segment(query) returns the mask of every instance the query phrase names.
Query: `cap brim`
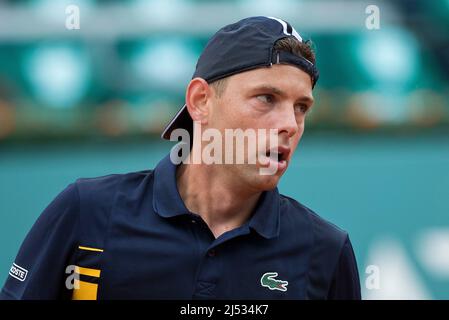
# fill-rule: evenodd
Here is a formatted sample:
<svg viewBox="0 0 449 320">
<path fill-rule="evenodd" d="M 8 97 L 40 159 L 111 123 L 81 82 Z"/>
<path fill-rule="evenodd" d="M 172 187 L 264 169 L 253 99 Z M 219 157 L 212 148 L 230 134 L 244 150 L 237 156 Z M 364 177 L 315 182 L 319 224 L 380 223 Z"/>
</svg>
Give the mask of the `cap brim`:
<svg viewBox="0 0 449 320">
<path fill-rule="evenodd" d="M 193 122 L 192 118 L 191 118 L 187 108 L 187 107 L 186 103 L 177 113 L 164 129 L 161 135 L 161 138 L 168 140 L 170 140 L 170 136 L 173 130 L 180 128 L 185 129 L 191 134 L 192 134 L 193 126 Z"/>
</svg>

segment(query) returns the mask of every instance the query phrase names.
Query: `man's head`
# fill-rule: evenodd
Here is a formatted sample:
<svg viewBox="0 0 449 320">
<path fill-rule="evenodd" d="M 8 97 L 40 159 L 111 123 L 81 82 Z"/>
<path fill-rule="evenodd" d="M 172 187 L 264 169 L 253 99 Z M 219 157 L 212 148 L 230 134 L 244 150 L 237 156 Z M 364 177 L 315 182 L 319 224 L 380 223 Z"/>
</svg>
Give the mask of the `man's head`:
<svg viewBox="0 0 449 320">
<path fill-rule="evenodd" d="M 276 186 L 288 163 L 303 133 L 305 116 L 313 103 L 312 89 L 318 79 L 318 73 L 315 67 L 315 56 L 308 42 L 304 42 L 292 27 L 282 20 L 264 17 L 252 17 L 222 28 L 209 42 L 198 62 L 195 73 L 186 90 L 186 105 L 165 130 L 163 135 L 166 139 L 174 128 L 192 129 L 192 120 L 201 124 L 201 132 L 210 129 L 218 130 L 224 138 L 228 129 L 239 129 L 243 131 L 265 132 L 267 136 L 257 136 L 257 148 L 263 144 L 264 161 L 260 161 L 260 154 L 254 154 L 262 150 L 243 146 L 245 164 L 226 165 L 228 172 L 236 176 L 245 184 L 257 190 L 269 190 Z M 274 164 L 278 166 L 273 175 L 260 175 L 260 169 Z M 232 150 L 234 154 L 241 152 L 234 143 Z M 247 163 L 250 157 L 256 157 L 256 164 Z M 222 149 L 224 158 L 227 151 L 224 139 Z M 272 148 L 274 143 L 280 145 L 277 151 Z M 277 134 L 272 136 L 274 130 Z"/>
</svg>

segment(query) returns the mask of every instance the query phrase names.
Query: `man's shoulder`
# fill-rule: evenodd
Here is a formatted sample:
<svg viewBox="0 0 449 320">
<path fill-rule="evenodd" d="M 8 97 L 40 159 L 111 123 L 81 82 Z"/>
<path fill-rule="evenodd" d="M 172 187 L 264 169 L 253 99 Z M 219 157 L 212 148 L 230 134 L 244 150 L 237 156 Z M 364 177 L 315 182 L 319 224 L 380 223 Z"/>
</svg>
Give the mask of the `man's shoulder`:
<svg viewBox="0 0 449 320">
<path fill-rule="evenodd" d="M 153 174 L 153 170 L 144 170 L 140 171 L 116 174 L 110 174 L 102 176 L 86 178 L 79 178 L 74 182 L 80 194 L 80 196 L 83 200 L 94 199 L 98 202 L 100 200 L 107 199 L 109 203 L 111 199 L 110 197 L 119 191 L 126 192 L 124 193 L 131 192 L 147 181 L 151 180 Z"/>
<path fill-rule="evenodd" d="M 76 180 L 75 184 L 79 197 L 79 223 L 82 227 L 79 237 L 80 243 L 88 243 L 92 246 L 102 249 L 105 245 L 105 236 L 111 218 L 118 207 L 123 206 L 127 199 L 139 203 L 137 200 L 147 195 L 148 186 L 152 180 L 153 170 L 145 170 L 143 171 L 132 172 L 121 174 L 112 174 L 91 178 L 80 178 Z M 126 207 L 130 210 L 130 205 Z"/>
<path fill-rule="evenodd" d="M 302 224 L 307 224 L 313 232 L 315 240 L 319 239 L 327 242 L 330 241 L 339 247 L 343 245 L 348 236 L 348 233 L 333 223 L 322 217 L 313 210 L 296 200 L 290 197 L 284 195 L 280 195 L 281 201 L 281 206 L 285 210 L 281 210 L 288 214 L 292 220 Z"/>
<path fill-rule="evenodd" d="M 88 223 L 98 219 L 104 222 L 109 219 L 110 215 L 114 208 L 126 199 L 132 199 L 136 200 L 149 195 L 147 191 L 153 176 L 153 170 L 144 170 L 140 171 L 118 174 L 112 174 L 89 178 L 79 178 L 73 184 L 77 190 L 79 203 L 79 211 L 82 220 Z"/>
</svg>

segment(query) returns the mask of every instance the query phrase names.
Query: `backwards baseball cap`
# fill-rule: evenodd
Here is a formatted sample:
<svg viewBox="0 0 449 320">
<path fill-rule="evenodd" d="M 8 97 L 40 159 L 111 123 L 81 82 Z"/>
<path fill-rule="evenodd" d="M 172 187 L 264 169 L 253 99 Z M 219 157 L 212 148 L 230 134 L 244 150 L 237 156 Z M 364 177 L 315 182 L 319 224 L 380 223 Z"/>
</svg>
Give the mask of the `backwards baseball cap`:
<svg viewBox="0 0 449 320">
<path fill-rule="evenodd" d="M 311 76 L 313 89 L 318 79 L 320 73 L 312 62 L 304 58 L 285 51 L 275 51 L 274 46 L 278 40 L 288 37 L 295 37 L 299 42 L 303 42 L 302 38 L 288 22 L 274 17 L 257 16 L 246 18 L 222 28 L 210 39 L 197 62 L 195 71 L 192 78 L 200 77 L 210 83 L 228 76 L 260 67 L 268 67 L 274 64 L 290 64 L 296 66 Z M 192 132 L 193 122 L 185 103 L 165 128 L 160 136 L 164 139 L 170 139 L 171 132 L 179 127 Z"/>
</svg>

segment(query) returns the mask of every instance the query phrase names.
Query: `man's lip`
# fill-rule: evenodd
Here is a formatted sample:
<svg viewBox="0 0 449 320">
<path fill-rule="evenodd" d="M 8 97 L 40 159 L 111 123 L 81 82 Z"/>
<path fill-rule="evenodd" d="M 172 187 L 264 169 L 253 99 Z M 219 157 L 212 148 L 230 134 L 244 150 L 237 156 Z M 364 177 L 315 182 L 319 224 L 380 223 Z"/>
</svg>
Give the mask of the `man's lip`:
<svg viewBox="0 0 449 320">
<path fill-rule="evenodd" d="M 274 148 L 269 149 L 268 152 L 273 153 L 283 154 L 281 160 L 285 160 L 288 161 L 291 150 L 290 147 L 286 146 L 278 145 L 280 146 L 278 146 Z"/>
<path fill-rule="evenodd" d="M 282 173 L 287 169 L 289 162 L 288 164 L 288 160 L 284 160 L 278 161 L 274 159 L 267 157 L 266 158 L 266 163 L 261 165 L 261 168 L 271 168 L 275 167 L 276 169 L 276 173 Z"/>
<path fill-rule="evenodd" d="M 263 163 L 261 167 L 269 167 L 276 166 L 277 170 L 277 172 L 282 172 L 286 170 L 288 166 L 289 162 L 289 156 L 291 152 L 291 150 L 288 146 L 284 146 L 280 145 L 279 146 L 274 148 L 268 149 L 267 153 L 268 155 L 268 152 L 275 153 L 282 153 L 282 157 L 279 162 L 278 159 L 274 157 L 270 157 L 265 154 L 261 154 L 260 156 L 268 162 L 264 164 Z"/>
<path fill-rule="evenodd" d="M 281 152 L 283 156 L 282 155 L 282 160 L 288 160 L 289 158 L 289 156 L 291 151 L 290 147 L 284 146 L 279 146 L 278 149 L 279 152 Z"/>
</svg>

